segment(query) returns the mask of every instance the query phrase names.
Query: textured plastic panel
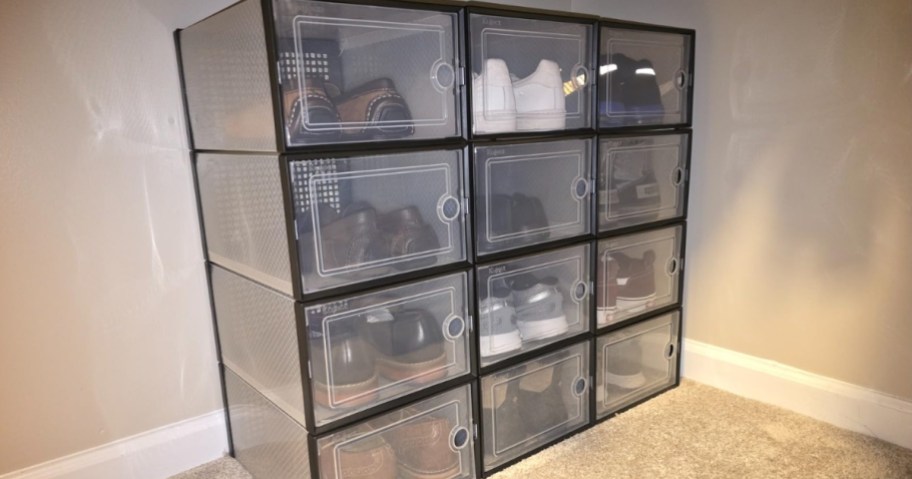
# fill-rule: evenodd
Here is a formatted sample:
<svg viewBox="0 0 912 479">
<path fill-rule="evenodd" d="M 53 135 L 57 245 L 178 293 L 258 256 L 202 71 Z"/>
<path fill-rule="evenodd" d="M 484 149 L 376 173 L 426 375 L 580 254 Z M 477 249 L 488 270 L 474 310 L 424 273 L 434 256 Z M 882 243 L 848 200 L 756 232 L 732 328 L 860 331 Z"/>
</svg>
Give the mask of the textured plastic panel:
<svg viewBox="0 0 912 479">
<path fill-rule="evenodd" d="M 462 136 L 461 121 L 463 70 L 459 60 L 458 18 L 456 13 L 421 9 L 417 10 L 366 5 L 349 5 L 307 0 L 274 0 L 280 74 L 287 145 L 292 147 L 312 144 L 455 137 Z"/>
<path fill-rule="evenodd" d="M 277 145 L 261 6 L 259 0 L 246 0 L 181 31 L 180 39 L 183 73 L 194 146 L 199 149 L 265 151 L 276 151 Z"/>
<path fill-rule="evenodd" d="M 466 214 L 465 163 L 461 149 L 341 158 L 310 159 L 291 162 L 291 177 L 304 292 L 309 293 L 333 287 L 466 260 Z"/>
<path fill-rule="evenodd" d="M 476 147 L 474 156 L 475 166 L 476 233 L 478 254 L 495 252 L 589 233 L 592 190 L 591 156 L 593 140 L 588 139 L 570 140 Z"/>
<path fill-rule="evenodd" d="M 482 377 L 482 424 L 484 452 L 484 469 L 488 470 L 559 438 L 588 423 L 589 417 L 589 342 L 583 342 L 497 373 Z"/>
<path fill-rule="evenodd" d="M 684 215 L 687 174 L 687 162 L 689 134 L 665 134 L 652 136 L 608 137 L 600 139 L 598 190 L 599 231 L 608 231 L 613 229 L 680 217 Z"/>
<path fill-rule="evenodd" d="M 211 280 L 222 358 L 224 363 L 271 401 L 299 422 L 305 425 L 304 403 L 294 308 L 292 300 L 217 266 L 211 266 Z"/>
<path fill-rule="evenodd" d="M 604 128 L 643 125 L 669 125 L 689 123 L 691 113 L 688 109 L 688 91 L 692 86 L 690 35 L 602 27 L 599 68 L 599 125 Z"/>
<path fill-rule="evenodd" d="M 276 156 L 220 154 L 199 154 L 197 158 L 198 183 L 208 252 L 211 261 L 287 294 L 293 295 L 285 215 L 280 175 L 279 160 Z"/>
<path fill-rule="evenodd" d="M 590 105 L 595 92 L 593 71 L 594 28 L 591 24 L 562 22 L 472 13 L 469 17 L 472 52 L 472 95 L 473 133 L 480 134 L 519 131 L 544 131 L 587 128 L 593 125 Z"/>
<path fill-rule="evenodd" d="M 477 267 L 478 325 L 481 365 L 486 366 L 527 351 L 533 350 L 588 330 L 590 323 L 590 244 L 585 244 Z"/>
<path fill-rule="evenodd" d="M 336 419 L 470 372 L 469 345 L 472 337 L 469 331 L 468 276 L 465 272 L 437 278 L 307 306 L 305 312 L 310 348 L 316 425 L 321 426 Z"/>
<path fill-rule="evenodd" d="M 681 251 L 682 227 L 674 226 L 646 232 L 622 236 L 600 241 L 598 248 L 596 288 L 597 322 L 599 326 L 609 325 L 677 303 L 679 299 L 679 285 L 683 266 Z"/>
<path fill-rule="evenodd" d="M 677 377 L 678 338 L 680 327 L 680 313 L 676 311 L 635 324 L 615 332 L 599 337 L 597 341 L 596 392 L 598 418 L 604 417 L 675 384 Z"/>
<path fill-rule="evenodd" d="M 281 411 L 229 369 L 225 369 L 225 383 L 229 417 L 235 457 L 253 477 L 275 479 L 310 479 L 309 459 L 306 430 Z"/>
<path fill-rule="evenodd" d="M 475 468 L 473 440 L 472 405 L 469 385 L 458 388 L 317 439 L 320 477 L 324 479 L 361 478 L 385 479 L 404 478 L 429 478 L 442 479 L 475 477 Z"/>
</svg>

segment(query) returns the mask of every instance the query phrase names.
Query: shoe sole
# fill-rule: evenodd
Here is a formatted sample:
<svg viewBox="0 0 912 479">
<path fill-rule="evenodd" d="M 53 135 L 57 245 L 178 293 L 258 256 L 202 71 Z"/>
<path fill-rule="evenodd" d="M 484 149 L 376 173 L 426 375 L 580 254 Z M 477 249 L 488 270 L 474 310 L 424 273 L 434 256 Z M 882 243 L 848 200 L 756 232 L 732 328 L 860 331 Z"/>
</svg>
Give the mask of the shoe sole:
<svg viewBox="0 0 912 479">
<path fill-rule="evenodd" d="M 609 308 L 597 308 L 597 325 L 604 325 L 609 324 L 614 321 L 614 317 L 617 311 L 617 307 L 611 307 Z"/>
<path fill-rule="evenodd" d="M 384 357 L 380 357 L 376 359 L 377 371 L 383 376 L 389 379 L 397 382 L 404 381 L 413 381 L 419 384 L 426 384 L 442 378 L 446 376 L 447 354 L 443 353 L 439 357 L 426 361 L 415 363 L 400 362 L 392 358 Z"/>
<path fill-rule="evenodd" d="M 564 334 L 568 331 L 568 327 L 565 315 L 560 315 L 562 316 L 531 321 L 517 321 L 517 327 L 519 328 L 522 339 L 528 341 L 544 339 Z"/>
<path fill-rule="evenodd" d="M 511 116 L 506 118 L 494 119 L 489 119 L 483 118 L 482 114 L 477 114 L 473 117 L 475 132 L 479 134 L 490 134 L 517 131 L 517 120 L 515 116 Z"/>
<path fill-rule="evenodd" d="M 611 373 L 610 371 L 605 371 L 605 378 L 606 382 L 623 389 L 631 390 L 640 388 L 646 384 L 646 377 L 640 372 L 630 375 L 624 375 Z"/>
<path fill-rule="evenodd" d="M 332 409 L 348 409 L 360 407 L 373 403 L 378 398 L 378 394 L 376 390 L 378 385 L 378 379 L 376 371 L 372 377 L 360 383 L 332 386 L 335 398 L 337 399 L 337 404 L 332 404 L 330 400 L 329 386 L 319 381 L 314 381 L 314 389 L 313 393 L 315 402 L 325 407 Z"/>
<path fill-rule="evenodd" d="M 546 117 L 532 116 L 521 114 L 517 114 L 516 123 L 516 131 L 564 130 L 566 123 L 565 115 L 562 112 L 559 117 L 550 117 L 550 115 L 557 115 L 553 113 L 548 113 Z"/>
<path fill-rule="evenodd" d="M 623 297 L 618 296 L 616 304 L 617 310 L 627 313 L 637 313 L 645 310 L 648 305 L 656 298 L 656 294 L 654 293 L 641 297 Z"/>
<path fill-rule="evenodd" d="M 481 355 L 483 357 L 495 356 L 520 349 L 522 345 L 522 338 L 519 331 L 517 330 L 512 332 L 493 335 L 479 335 Z M 498 345 L 496 352 L 492 348 L 492 344 Z"/>
<path fill-rule="evenodd" d="M 437 472 L 430 472 L 420 471 L 409 468 L 403 464 L 400 463 L 399 471 L 401 479 L 446 479 L 456 477 L 460 467 L 458 461 L 455 465 L 445 470 Z"/>
</svg>

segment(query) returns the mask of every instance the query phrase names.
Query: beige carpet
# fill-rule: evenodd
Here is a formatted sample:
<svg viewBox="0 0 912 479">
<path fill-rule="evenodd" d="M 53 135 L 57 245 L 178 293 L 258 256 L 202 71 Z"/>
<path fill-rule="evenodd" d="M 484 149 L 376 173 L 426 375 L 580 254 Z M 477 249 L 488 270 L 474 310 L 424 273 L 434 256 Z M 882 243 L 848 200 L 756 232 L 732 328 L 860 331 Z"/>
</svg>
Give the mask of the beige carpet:
<svg viewBox="0 0 912 479">
<path fill-rule="evenodd" d="M 697 383 L 685 382 L 680 387 L 528 459 L 494 476 L 498 479 L 623 478 L 637 479 L 670 478 L 682 479 L 691 478 L 760 479 L 783 478 L 912 479 L 912 452 L 872 438 L 850 432 L 774 407 L 745 399 Z M 181 479 L 250 479 L 248 475 L 232 459 L 223 459 L 174 477 Z"/>
</svg>

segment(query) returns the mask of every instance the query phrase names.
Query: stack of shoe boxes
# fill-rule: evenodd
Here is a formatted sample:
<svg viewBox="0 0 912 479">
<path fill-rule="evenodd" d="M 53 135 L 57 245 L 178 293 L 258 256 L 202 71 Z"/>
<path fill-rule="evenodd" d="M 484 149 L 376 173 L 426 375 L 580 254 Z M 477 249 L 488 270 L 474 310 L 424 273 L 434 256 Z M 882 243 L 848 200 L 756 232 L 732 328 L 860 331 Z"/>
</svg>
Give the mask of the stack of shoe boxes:
<svg viewBox="0 0 912 479">
<path fill-rule="evenodd" d="M 488 475 L 677 383 L 682 258 L 688 160 L 693 32 L 543 11 L 447 3 L 245 0 L 177 33 L 189 122 L 233 453 L 256 478 L 467 478 Z"/>
</svg>

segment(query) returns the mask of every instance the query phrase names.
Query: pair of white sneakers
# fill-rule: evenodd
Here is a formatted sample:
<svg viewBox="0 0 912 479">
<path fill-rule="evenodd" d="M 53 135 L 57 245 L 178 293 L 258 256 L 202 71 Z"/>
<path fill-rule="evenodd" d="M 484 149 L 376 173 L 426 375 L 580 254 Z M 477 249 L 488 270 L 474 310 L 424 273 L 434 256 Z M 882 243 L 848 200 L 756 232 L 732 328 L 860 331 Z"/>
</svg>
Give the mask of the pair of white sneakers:
<svg viewBox="0 0 912 479">
<path fill-rule="evenodd" d="M 540 61 L 535 71 L 527 77 L 520 79 L 510 74 L 506 64 L 502 59 L 491 58 L 486 60 L 481 74 L 475 76 L 473 80 L 473 111 L 474 133 L 481 134 L 520 131 L 558 130 L 565 128 L 566 118 L 566 108 L 560 69 L 557 63 L 544 59 Z"/>
</svg>

